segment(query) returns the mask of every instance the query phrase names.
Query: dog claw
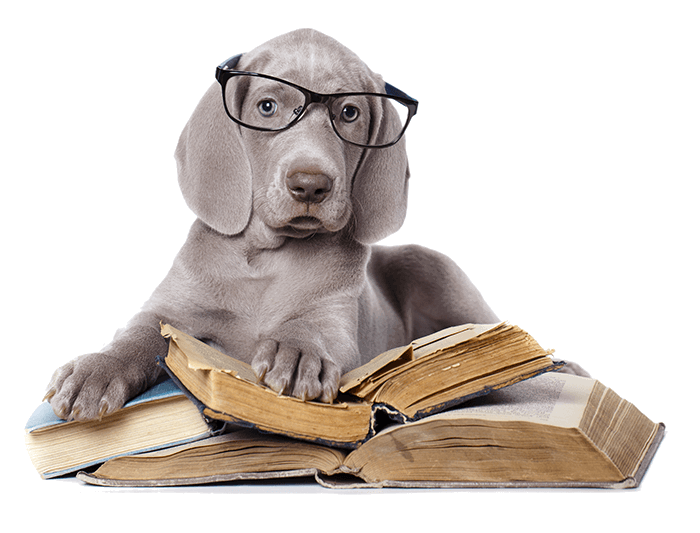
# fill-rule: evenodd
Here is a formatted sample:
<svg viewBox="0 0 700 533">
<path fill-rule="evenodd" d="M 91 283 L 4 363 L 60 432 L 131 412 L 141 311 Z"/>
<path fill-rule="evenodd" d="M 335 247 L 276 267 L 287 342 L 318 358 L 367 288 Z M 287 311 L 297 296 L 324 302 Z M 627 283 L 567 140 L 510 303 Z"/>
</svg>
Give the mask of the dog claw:
<svg viewBox="0 0 700 533">
<path fill-rule="evenodd" d="M 102 401 L 100 407 L 100 409 L 98 415 L 98 419 L 101 421 L 103 417 L 107 412 L 108 408 L 108 405 L 106 401 Z"/>
<path fill-rule="evenodd" d="M 57 409 L 54 406 L 54 411 L 57 416 L 62 419 L 67 420 L 70 413 L 65 405 Z"/>
<path fill-rule="evenodd" d="M 267 368 L 268 367 L 264 366 L 259 370 L 259 374 L 256 370 L 257 383 L 259 384 L 262 383 L 267 373 Z"/>
<path fill-rule="evenodd" d="M 52 388 L 47 391 L 42 400 L 42 402 L 44 401 L 48 401 L 55 396 L 56 392 L 57 391 L 53 388 Z"/>
<path fill-rule="evenodd" d="M 337 395 L 338 394 L 331 389 L 325 388 L 324 389 L 320 399 L 321 402 L 331 404 L 335 399 Z"/>
</svg>

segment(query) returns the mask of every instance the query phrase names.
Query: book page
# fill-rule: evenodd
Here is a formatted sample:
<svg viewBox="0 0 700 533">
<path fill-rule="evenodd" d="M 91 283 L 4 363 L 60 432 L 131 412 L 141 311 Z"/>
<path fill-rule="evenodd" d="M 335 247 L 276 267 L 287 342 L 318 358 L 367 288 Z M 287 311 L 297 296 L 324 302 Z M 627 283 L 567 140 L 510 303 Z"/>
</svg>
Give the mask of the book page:
<svg viewBox="0 0 700 533">
<path fill-rule="evenodd" d="M 243 379 L 252 383 L 257 383 L 258 379 L 250 365 L 224 354 L 204 343 L 178 330 L 167 324 L 161 324 L 161 333 L 177 345 L 186 356 L 188 367 L 193 370 L 216 371 L 228 374 Z"/>
<path fill-rule="evenodd" d="M 505 323 L 497 324 L 467 324 L 453 327 L 442 330 L 422 338 L 413 341 L 414 356 L 416 359 L 466 342 L 478 336 L 502 326 Z"/>
<path fill-rule="evenodd" d="M 462 408 L 453 410 L 427 419 L 439 417 L 460 418 L 476 418 L 496 420 L 514 420 L 527 421 L 562 427 L 578 427 L 592 390 L 596 380 L 560 373 L 547 373 L 493 392 L 469 402 Z"/>
<path fill-rule="evenodd" d="M 410 345 L 394 348 L 377 356 L 367 363 L 348 372 L 341 377 L 339 388 L 340 392 L 346 392 L 350 390 L 370 378 L 374 380 L 380 377 L 384 373 L 413 360 L 413 347 Z"/>
</svg>

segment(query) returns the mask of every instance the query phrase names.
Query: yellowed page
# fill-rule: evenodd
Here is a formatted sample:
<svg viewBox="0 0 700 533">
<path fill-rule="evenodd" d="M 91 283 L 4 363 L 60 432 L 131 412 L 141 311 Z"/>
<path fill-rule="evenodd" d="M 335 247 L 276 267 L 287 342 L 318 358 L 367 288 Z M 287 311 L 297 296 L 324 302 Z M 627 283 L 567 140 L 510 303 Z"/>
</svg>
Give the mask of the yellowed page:
<svg viewBox="0 0 700 533">
<path fill-rule="evenodd" d="M 381 375 L 382 371 L 389 365 L 396 362 L 401 363 L 413 360 L 413 350 L 411 345 L 394 348 L 381 354 L 362 366 L 348 372 L 341 377 L 339 391 L 346 392 L 369 378 L 370 376 Z"/>
<path fill-rule="evenodd" d="M 187 354 L 188 368 L 195 370 L 215 370 L 244 379 L 253 383 L 257 383 L 258 379 L 250 365 L 224 354 L 202 342 L 174 328 L 167 324 L 161 324 L 161 331 L 164 336 L 170 338 Z"/>
<path fill-rule="evenodd" d="M 560 373 L 547 373 L 537 377 L 517 383 L 506 388 L 495 391 L 479 399 L 473 400 L 467 407 L 428 417 L 423 421 L 428 421 L 443 418 L 470 418 L 511 421 L 515 420 L 539 423 L 561 427 L 578 427 L 596 380 Z"/>
<path fill-rule="evenodd" d="M 467 324 L 446 329 L 413 341 L 414 357 L 417 359 L 425 355 L 439 351 L 465 342 L 471 339 L 496 328 L 504 323 L 498 324 Z"/>
</svg>

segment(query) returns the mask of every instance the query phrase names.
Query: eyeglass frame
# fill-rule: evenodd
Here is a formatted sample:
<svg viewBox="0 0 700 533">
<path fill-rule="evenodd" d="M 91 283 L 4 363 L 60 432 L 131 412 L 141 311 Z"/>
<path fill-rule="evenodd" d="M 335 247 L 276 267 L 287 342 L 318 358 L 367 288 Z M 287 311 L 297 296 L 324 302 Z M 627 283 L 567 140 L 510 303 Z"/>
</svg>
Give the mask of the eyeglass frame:
<svg viewBox="0 0 700 533">
<path fill-rule="evenodd" d="M 324 104 L 328 110 L 330 121 L 333 129 L 337 136 L 342 140 L 356 146 L 366 148 L 386 148 L 397 144 L 403 136 L 412 118 L 417 113 L 418 101 L 392 85 L 385 82 L 385 88 L 386 94 L 365 92 L 349 92 L 328 94 L 318 93 L 284 79 L 265 74 L 254 72 L 234 70 L 243 53 L 231 57 L 217 66 L 215 76 L 222 89 L 224 108 L 229 118 L 241 126 L 258 131 L 271 132 L 279 132 L 287 130 L 299 122 L 304 116 L 309 106 L 315 103 Z M 301 110 L 292 121 L 282 128 L 264 128 L 244 123 L 236 118 L 229 112 L 226 100 L 226 84 L 230 78 L 243 75 L 257 77 L 284 83 L 300 91 L 305 97 L 305 102 Z M 401 131 L 392 142 L 379 145 L 369 145 L 354 142 L 344 138 L 338 131 L 335 124 L 335 118 L 331 106 L 332 102 L 337 98 L 349 97 L 351 96 L 377 96 L 395 100 L 408 107 L 408 115 Z"/>
</svg>

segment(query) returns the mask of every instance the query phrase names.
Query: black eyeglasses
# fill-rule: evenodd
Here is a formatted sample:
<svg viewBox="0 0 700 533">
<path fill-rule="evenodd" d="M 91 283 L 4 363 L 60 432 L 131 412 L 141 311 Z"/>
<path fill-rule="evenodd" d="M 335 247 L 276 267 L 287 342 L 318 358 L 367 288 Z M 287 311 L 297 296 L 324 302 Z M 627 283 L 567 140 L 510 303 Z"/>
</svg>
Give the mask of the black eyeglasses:
<svg viewBox="0 0 700 533">
<path fill-rule="evenodd" d="M 231 119 L 242 126 L 258 131 L 277 132 L 288 129 L 300 121 L 309 105 L 316 103 L 325 105 L 328 109 L 331 123 L 336 134 L 343 140 L 359 147 L 380 148 L 392 146 L 398 142 L 404 133 L 411 119 L 417 112 L 418 102 L 390 84 L 385 84 L 386 94 L 353 92 L 330 94 L 320 94 L 285 80 L 259 73 L 234 70 L 241 56 L 237 55 L 230 58 L 216 68 L 216 79 L 221 84 L 225 110 Z M 378 120 L 382 120 L 381 127 L 375 127 Z"/>
</svg>

